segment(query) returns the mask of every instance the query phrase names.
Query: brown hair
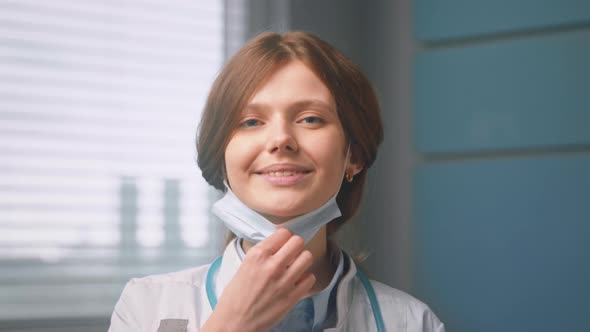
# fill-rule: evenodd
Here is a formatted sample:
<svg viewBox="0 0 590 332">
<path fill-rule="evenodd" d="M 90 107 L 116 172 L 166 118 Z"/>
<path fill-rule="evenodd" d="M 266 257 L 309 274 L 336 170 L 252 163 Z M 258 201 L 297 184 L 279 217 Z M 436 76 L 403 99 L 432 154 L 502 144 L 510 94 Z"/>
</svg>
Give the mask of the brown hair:
<svg viewBox="0 0 590 332">
<path fill-rule="evenodd" d="M 237 126 L 240 113 L 260 86 L 281 66 L 291 61 L 298 60 L 308 66 L 324 83 L 335 99 L 338 114 L 346 136 L 351 144 L 351 157 L 353 162 L 364 164 L 363 170 L 355 176 L 352 182 L 343 181 L 337 200 L 343 215 L 328 224 L 328 235 L 332 235 L 341 225 L 356 213 L 361 201 L 367 170 L 376 158 L 378 147 L 384 137 L 377 97 L 369 81 L 359 68 L 333 47 L 317 37 L 305 32 L 290 32 L 282 34 L 266 32 L 259 35 L 243 46 L 229 61 L 220 72 L 213 85 L 205 106 L 199 128 L 197 140 L 197 162 L 206 181 L 219 190 L 224 190 L 224 152 L 234 130 Z"/>
</svg>

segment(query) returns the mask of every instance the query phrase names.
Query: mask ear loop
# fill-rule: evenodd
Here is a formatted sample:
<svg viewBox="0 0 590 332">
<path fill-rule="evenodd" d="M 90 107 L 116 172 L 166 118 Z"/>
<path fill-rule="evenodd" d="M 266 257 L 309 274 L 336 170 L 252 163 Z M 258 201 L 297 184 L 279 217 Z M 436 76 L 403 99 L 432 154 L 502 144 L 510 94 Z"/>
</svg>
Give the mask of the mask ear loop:
<svg viewBox="0 0 590 332">
<path fill-rule="evenodd" d="M 349 143 L 348 147 L 346 161 L 345 165 L 344 178 L 348 183 L 351 183 L 353 179 L 354 175 L 353 175 L 349 173 L 348 172 L 346 168 L 350 162 L 349 157 L 350 159 L 350 152 L 351 146 Z"/>
<path fill-rule="evenodd" d="M 344 168 L 342 172 L 341 181 L 339 182 L 339 186 L 336 192 L 335 191 L 335 195 L 336 197 L 339 193 L 342 186 L 342 183 L 345 178 L 346 180 L 347 174 L 347 167 L 349 162 L 350 152 L 351 147 L 350 142 L 347 147 L 347 150 L 345 158 Z"/>
<path fill-rule="evenodd" d="M 226 168 L 225 157 L 222 164 L 222 170 L 221 168 L 222 176 L 222 183 L 223 183 L 225 188 L 231 190 L 231 186 L 229 184 L 229 180 L 227 176 L 227 172 Z"/>
</svg>

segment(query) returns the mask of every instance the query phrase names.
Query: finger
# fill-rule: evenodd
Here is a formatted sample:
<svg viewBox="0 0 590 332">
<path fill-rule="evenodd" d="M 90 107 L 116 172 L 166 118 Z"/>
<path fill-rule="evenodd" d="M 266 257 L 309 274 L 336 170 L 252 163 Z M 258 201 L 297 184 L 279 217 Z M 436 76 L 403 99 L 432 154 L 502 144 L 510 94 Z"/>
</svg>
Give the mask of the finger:
<svg viewBox="0 0 590 332">
<path fill-rule="evenodd" d="M 316 276 L 311 273 L 307 272 L 302 275 L 302 279 L 296 284 L 293 291 L 290 295 L 295 302 L 295 303 L 299 301 L 303 298 L 311 295 L 311 291 L 316 281 Z"/>
<path fill-rule="evenodd" d="M 298 283 L 305 272 L 312 266 L 313 262 L 313 256 L 310 251 L 304 249 L 295 259 L 291 265 L 289 265 L 285 273 L 285 277 L 286 282 L 291 283 Z"/>
<path fill-rule="evenodd" d="M 284 228 L 280 228 L 264 240 L 255 245 L 259 249 L 272 255 L 276 253 L 289 239 L 292 235 L 291 230 Z"/>
<path fill-rule="evenodd" d="M 305 245 L 304 240 L 299 236 L 295 235 L 290 237 L 286 243 L 273 255 L 273 258 L 277 260 L 278 263 L 286 267 L 292 263 L 299 255 L 303 250 Z"/>
</svg>

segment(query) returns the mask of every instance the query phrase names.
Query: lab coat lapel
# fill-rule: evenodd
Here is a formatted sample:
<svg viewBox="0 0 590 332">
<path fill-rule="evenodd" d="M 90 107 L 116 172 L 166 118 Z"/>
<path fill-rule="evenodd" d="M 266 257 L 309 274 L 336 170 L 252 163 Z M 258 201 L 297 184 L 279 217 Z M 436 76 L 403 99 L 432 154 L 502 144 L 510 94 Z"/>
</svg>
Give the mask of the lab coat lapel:
<svg viewBox="0 0 590 332">
<path fill-rule="evenodd" d="M 241 260 L 239 256 L 235 247 L 236 243 L 235 244 L 236 239 L 234 239 L 226 248 L 224 252 L 221 265 L 217 274 L 215 278 L 215 292 L 219 300 L 222 292 L 233 278 L 237 272 L 241 264 Z"/>
<path fill-rule="evenodd" d="M 348 331 L 349 320 L 352 313 L 350 312 L 354 297 L 357 279 L 356 278 L 357 269 L 353 260 L 346 254 L 343 255 L 345 261 L 344 270 L 345 272 L 338 285 L 336 301 L 337 311 L 337 323 L 335 328 L 324 329 L 324 331 Z"/>
</svg>

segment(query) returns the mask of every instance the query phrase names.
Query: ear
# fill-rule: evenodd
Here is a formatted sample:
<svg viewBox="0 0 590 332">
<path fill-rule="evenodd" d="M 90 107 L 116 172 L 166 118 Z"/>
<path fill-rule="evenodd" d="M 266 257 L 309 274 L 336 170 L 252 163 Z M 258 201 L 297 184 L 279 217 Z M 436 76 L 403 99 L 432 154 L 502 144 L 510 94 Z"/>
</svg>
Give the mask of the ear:
<svg viewBox="0 0 590 332">
<path fill-rule="evenodd" d="M 350 159 L 347 168 L 347 172 L 352 175 L 354 176 L 360 172 L 364 169 L 364 164 L 360 163 L 356 163 L 351 160 Z"/>
</svg>

